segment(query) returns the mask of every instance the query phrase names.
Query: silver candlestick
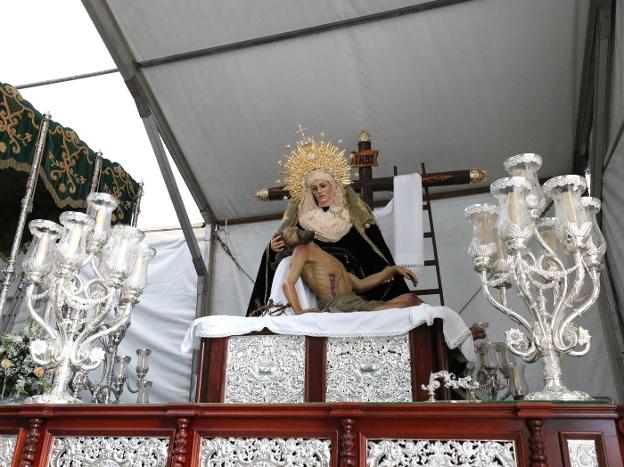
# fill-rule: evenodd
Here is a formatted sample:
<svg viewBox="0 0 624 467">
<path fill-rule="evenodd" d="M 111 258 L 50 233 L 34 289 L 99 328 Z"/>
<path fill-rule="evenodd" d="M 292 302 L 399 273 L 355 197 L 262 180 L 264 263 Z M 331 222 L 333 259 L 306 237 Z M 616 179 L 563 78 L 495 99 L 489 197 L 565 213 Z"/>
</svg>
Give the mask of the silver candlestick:
<svg viewBox="0 0 624 467">
<path fill-rule="evenodd" d="M 37 364 L 55 369 L 53 385 L 49 393 L 29 398 L 26 403 L 71 403 L 82 402 L 68 392 L 68 385 L 74 371 L 87 371 L 97 368 L 105 357 L 105 350 L 94 345 L 96 341 L 121 330 L 129 321 L 131 311 L 146 285 L 147 264 L 156 251 L 141 242 L 144 234 L 136 228 L 124 225 L 116 225 L 111 230 L 111 214 L 118 204 L 115 198 L 105 193 L 93 193 L 88 196 L 88 214 L 77 212 L 65 212 L 60 216 L 61 226 L 51 221 L 35 220 L 28 224 L 34 238 L 22 265 L 27 285 L 26 301 L 31 317 L 43 328 L 46 338 L 31 342 L 31 355 Z"/>
<path fill-rule="evenodd" d="M 499 206 L 480 204 L 469 206 L 465 211 L 466 218 L 472 223 L 474 232 L 469 251 L 481 280 L 482 289 L 490 304 L 525 329 L 525 333 L 516 327 L 506 332 L 506 344 L 511 352 L 527 362 L 542 361 L 545 385 L 545 390 L 528 394 L 527 400 L 586 400 L 591 398 L 587 393 L 566 389 L 561 374 L 560 355 L 584 356 L 590 349 L 590 336 L 588 331 L 573 323 L 599 298 L 601 261 L 606 249 L 604 239 L 594 217 L 600 208 L 600 201 L 594 198 L 582 198 L 586 185 L 582 177 L 574 175 L 554 177 L 540 187 L 537 175 L 542 159 L 537 154 L 523 154 L 507 159 L 504 166 L 511 176 L 495 181 L 491 186 L 491 193 L 498 198 Z M 507 300 L 507 290 L 513 286 L 527 308 L 529 317 L 512 309 Z M 545 208 L 547 198 L 554 202 L 555 218 L 540 218 Z M 492 289 L 498 289 L 498 298 L 494 297 Z"/>
<path fill-rule="evenodd" d="M 127 365 L 132 358 L 124 355 L 117 355 L 119 345 L 125 336 L 129 324 L 114 332 L 100 340 L 106 353 L 100 378 L 97 383 L 90 379 L 89 372 L 84 370 L 76 373 L 71 384 L 73 391 L 74 397 L 79 397 L 80 393 L 85 390 L 89 391 L 92 403 L 118 403 L 125 387 L 132 393 L 137 393 L 137 403 L 149 402 L 149 391 L 152 385 L 152 381 L 145 381 L 145 377 L 149 369 L 148 358 L 151 353 L 151 349 L 136 349 L 138 358 L 137 365 L 135 369 L 137 377 L 137 389 L 132 388 L 127 377 Z"/>
</svg>

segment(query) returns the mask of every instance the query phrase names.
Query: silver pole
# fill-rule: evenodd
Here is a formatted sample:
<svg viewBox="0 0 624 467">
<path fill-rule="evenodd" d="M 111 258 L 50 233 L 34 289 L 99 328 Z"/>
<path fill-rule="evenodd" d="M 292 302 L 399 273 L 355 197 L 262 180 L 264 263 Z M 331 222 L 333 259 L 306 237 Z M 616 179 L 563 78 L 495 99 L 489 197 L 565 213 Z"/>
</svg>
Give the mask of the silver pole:
<svg viewBox="0 0 624 467">
<path fill-rule="evenodd" d="M 94 165 L 94 169 L 91 182 L 90 193 L 94 193 L 98 191 L 102 165 L 102 151 L 96 152 L 96 157 Z"/>
<path fill-rule="evenodd" d="M 140 206 L 142 198 L 144 194 L 144 184 L 142 180 L 139 184 L 139 190 L 134 209 L 132 215 L 131 220 L 131 224 L 132 228 L 137 226 L 138 219 L 140 212 Z"/>
<path fill-rule="evenodd" d="M 32 205 L 38 177 L 38 171 L 41 163 L 46 141 L 50 118 L 50 114 L 46 113 L 43 117 L 36 145 L 32 164 L 26 187 L 26 192 L 21 202 L 21 209 L 16 232 L 13 242 L 10 256 L 7 265 L 4 270 L 4 278 L 0 295 L 0 316 L 1 316 L 7 297 L 8 292 L 15 270 L 15 265 L 22 239 L 28 213 L 32 211 Z"/>
</svg>

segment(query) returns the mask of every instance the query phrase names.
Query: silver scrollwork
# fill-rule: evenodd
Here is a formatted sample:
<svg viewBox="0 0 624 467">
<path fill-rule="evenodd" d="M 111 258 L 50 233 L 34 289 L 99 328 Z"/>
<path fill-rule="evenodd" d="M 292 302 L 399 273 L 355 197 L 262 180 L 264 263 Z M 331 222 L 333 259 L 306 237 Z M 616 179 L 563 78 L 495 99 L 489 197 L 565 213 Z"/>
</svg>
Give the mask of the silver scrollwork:
<svg viewBox="0 0 624 467">
<path fill-rule="evenodd" d="M 412 401 L 410 357 L 408 341 L 408 335 L 390 337 L 328 338 L 327 345 L 327 386 L 326 401 L 399 402 Z"/>
<path fill-rule="evenodd" d="M 276 438 L 219 438 L 204 438 L 201 443 L 200 460 L 200 467 L 279 467 L 283 466 L 294 467 L 329 467 L 331 462 L 330 453 L 331 443 L 330 439 Z"/>
<path fill-rule="evenodd" d="M 367 467 L 373 467 L 444 466 L 459 465 L 466 467 L 480 467 L 484 466 L 517 467 L 517 462 L 514 441 L 476 440 L 391 440 L 384 439 L 380 440 L 367 440 Z"/>
<path fill-rule="evenodd" d="M 8 467 L 12 465 L 17 439 L 17 435 L 0 435 L 0 467 Z"/>
<path fill-rule="evenodd" d="M 228 346 L 225 393 L 224 402 L 229 403 L 302 403 L 304 399 L 305 355 L 305 336 L 258 335 L 256 336 L 241 336 L 229 337 Z"/>
<path fill-rule="evenodd" d="M 599 467 L 596 450 L 596 445 L 594 440 L 580 439 L 568 439 L 567 444 L 570 463 L 570 467 Z"/>
<path fill-rule="evenodd" d="M 54 437 L 52 449 L 47 466 L 58 467 L 72 465 L 80 465 L 84 467 L 131 467 L 154 467 L 166 465 L 169 442 L 169 438 L 143 437 Z"/>
</svg>

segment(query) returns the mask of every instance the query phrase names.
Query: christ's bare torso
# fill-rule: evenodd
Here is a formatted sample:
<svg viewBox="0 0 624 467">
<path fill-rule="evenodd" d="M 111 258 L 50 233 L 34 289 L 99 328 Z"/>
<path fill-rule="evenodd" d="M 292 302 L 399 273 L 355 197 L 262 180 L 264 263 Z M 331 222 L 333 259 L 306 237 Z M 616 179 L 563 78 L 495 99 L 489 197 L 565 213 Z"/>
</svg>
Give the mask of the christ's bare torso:
<svg viewBox="0 0 624 467">
<path fill-rule="evenodd" d="M 317 247 L 309 245 L 300 245 L 295 250 L 294 255 L 307 254 L 307 260 L 302 270 L 301 275 L 302 279 L 320 299 L 325 299 L 353 291 L 353 285 L 349 274 L 339 260 Z"/>
</svg>

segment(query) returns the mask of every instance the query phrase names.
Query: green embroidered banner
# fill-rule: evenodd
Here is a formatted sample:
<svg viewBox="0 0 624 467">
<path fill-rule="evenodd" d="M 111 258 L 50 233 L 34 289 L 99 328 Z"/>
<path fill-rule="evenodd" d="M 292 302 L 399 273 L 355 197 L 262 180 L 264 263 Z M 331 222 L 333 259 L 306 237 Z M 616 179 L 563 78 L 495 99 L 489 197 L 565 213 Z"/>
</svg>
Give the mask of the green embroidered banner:
<svg viewBox="0 0 624 467">
<path fill-rule="evenodd" d="M 9 253 L 17 224 L 21 200 L 25 194 L 27 177 L 31 167 L 35 146 L 43 116 L 27 101 L 23 98 L 15 87 L 0 82 L 0 255 Z M 58 222 L 58 215 L 65 210 L 85 210 L 95 164 L 96 155 L 78 136 L 74 131 L 51 120 L 49 126 L 45 149 L 40 169 L 33 209 L 29 219 L 44 218 Z M 119 199 L 120 206 L 113 215 L 113 223 L 129 223 L 139 192 L 139 184 L 118 164 L 103 158 L 98 191 L 110 193 Z M 24 235 L 24 241 L 29 241 L 29 235 Z"/>
</svg>

